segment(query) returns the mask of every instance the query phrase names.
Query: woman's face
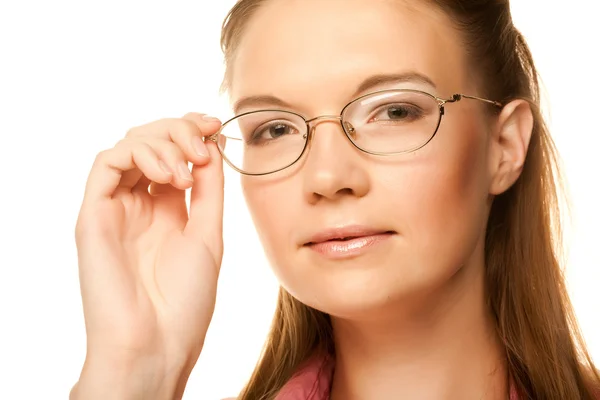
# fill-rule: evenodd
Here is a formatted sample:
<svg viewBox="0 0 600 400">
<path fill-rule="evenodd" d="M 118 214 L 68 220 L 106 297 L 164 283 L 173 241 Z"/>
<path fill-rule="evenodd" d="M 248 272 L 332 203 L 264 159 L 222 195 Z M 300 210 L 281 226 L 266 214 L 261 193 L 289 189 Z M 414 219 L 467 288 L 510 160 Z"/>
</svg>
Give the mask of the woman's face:
<svg viewBox="0 0 600 400">
<path fill-rule="evenodd" d="M 279 173 L 260 177 L 242 176 L 243 189 L 258 232 L 274 270 L 284 288 L 304 303 L 336 316 L 350 317 L 404 304 L 445 286 L 461 268 L 482 264 L 481 242 L 488 214 L 490 173 L 486 164 L 489 151 L 489 120 L 484 111 L 486 106 L 474 99 L 446 105 L 446 112 L 436 136 L 424 148 L 405 154 L 383 157 L 363 153 L 351 144 L 338 121 L 317 123 L 310 146 L 298 163 Z M 460 38 L 445 15 L 425 3 L 379 0 L 291 0 L 267 2 L 249 21 L 233 65 L 231 92 L 233 102 L 249 96 L 273 96 L 288 104 L 288 109 L 310 118 L 322 115 L 338 115 L 343 107 L 357 96 L 384 89 L 406 88 L 422 90 L 443 98 L 459 93 L 479 95 Z M 373 76 L 415 74 L 427 76 L 436 86 L 412 79 L 382 80 L 356 91 Z M 317 245 L 309 243 L 326 239 L 333 229 L 333 235 L 377 235 L 349 242 L 335 241 Z M 238 113 L 282 106 L 264 102 L 244 106 Z"/>
</svg>

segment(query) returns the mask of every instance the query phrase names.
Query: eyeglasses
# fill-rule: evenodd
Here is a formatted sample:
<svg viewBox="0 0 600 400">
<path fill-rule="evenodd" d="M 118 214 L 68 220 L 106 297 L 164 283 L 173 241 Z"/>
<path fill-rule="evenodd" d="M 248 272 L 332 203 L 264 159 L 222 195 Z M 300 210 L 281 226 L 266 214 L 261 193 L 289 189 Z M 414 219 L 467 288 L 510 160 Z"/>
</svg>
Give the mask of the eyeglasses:
<svg viewBox="0 0 600 400">
<path fill-rule="evenodd" d="M 327 120 L 335 120 L 339 121 L 346 136 L 357 149 L 369 154 L 379 156 L 390 156 L 414 151 L 423 147 L 432 140 L 439 128 L 447 103 L 457 102 L 464 98 L 478 100 L 502 108 L 502 103 L 473 96 L 455 94 L 449 99 L 443 99 L 422 91 L 407 89 L 395 89 L 375 92 L 357 98 L 344 107 L 339 116 L 328 115 L 307 119 L 295 112 L 273 109 L 254 111 L 241 114 L 225 122 L 217 133 L 207 138 L 216 143 L 226 163 L 235 170 L 244 175 L 265 175 L 277 172 L 289 167 L 299 160 L 306 151 L 318 123 Z"/>
</svg>

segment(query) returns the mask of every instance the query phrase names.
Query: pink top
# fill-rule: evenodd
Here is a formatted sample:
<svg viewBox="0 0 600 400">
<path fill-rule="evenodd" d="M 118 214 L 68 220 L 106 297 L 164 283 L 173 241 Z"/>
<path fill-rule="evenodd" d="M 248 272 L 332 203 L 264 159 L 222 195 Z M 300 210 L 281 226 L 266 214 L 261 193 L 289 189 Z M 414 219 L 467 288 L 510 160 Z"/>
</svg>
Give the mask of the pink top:
<svg viewBox="0 0 600 400">
<path fill-rule="evenodd" d="M 284 386 L 276 397 L 276 400 L 330 400 L 330 387 L 334 366 L 334 360 L 330 357 L 324 358 L 313 358 L 302 367 L 298 371 Z M 518 400 L 518 396 L 515 388 L 511 387 L 509 400 Z"/>
</svg>

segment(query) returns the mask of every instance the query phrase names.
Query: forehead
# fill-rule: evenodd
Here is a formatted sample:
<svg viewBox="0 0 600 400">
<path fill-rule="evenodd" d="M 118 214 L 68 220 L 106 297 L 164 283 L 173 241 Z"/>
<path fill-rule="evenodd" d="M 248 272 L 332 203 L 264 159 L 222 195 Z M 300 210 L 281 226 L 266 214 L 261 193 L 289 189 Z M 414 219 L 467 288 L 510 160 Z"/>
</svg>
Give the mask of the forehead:
<svg viewBox="0 0 600 400">
<path fill-rule="evenodd" d="M 446 15 L 425 1 L 386 0 L 271 0 L 258 10 L 248 22 L 234 61 L 230 92 L 233 103 L 242 96 L 274 95 L 309 111 L 309 103 L 318 107 L 325 107 L 345 101 L 366 78 L 375 75 L 415 72 L 428 76 L 436 85 L 435 94 L 442 95 L 461 90 L 466 70 L 465 54 L 457 32 Z"/>
</svg>

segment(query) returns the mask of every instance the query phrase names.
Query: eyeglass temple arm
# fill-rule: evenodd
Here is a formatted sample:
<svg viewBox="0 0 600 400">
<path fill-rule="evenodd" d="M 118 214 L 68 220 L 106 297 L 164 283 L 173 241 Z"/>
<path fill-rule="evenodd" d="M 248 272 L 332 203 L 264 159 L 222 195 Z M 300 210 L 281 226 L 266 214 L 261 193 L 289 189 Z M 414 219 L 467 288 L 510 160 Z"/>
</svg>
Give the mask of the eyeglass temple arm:
<svg viewBox="0 0 600 400">
<path fill-rule="evenodd" d="M 502 103 L 496 101 L 490 100 L 483 98 L 474 96 L 459 94 L 454 94 L 451 99 L 445 100 L 442 101 L 445 103 L 450 102 L 455 102 L 459 101 L 463 98 L 467 98 L 476 100 L 484 102 L 501 108 L 503 107 Z"/>
<path fill-rule="evenodd" d="M 454 94 L 451 99 L 438 99 L 441 105 L 448 103 L 458 102 L 463 98 L 467 98 L 476 100 L 484 102 L 495 106 L 501 108 L 503 107 L 502 103 L 495 101 L 475 96 L 466 95 L 462 94 Z M 220 131 L 216 133 L 207 137 L 203 137 L 204 141 L 208 140 L 217 143 L 218 139 L 217 138 Z M 312 120 L 307 121 L 307 123 L 320 119 L 325 118 L 331 118 L 342 119 L 338 116 L 324 116 L 322 117 L 318 117 Z"/>
</svg>

